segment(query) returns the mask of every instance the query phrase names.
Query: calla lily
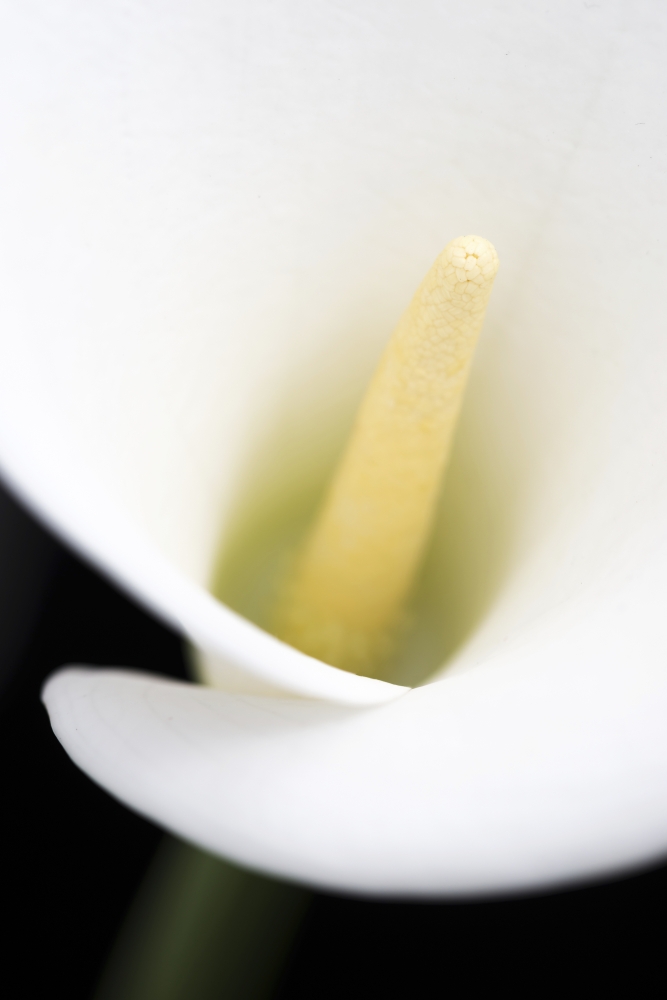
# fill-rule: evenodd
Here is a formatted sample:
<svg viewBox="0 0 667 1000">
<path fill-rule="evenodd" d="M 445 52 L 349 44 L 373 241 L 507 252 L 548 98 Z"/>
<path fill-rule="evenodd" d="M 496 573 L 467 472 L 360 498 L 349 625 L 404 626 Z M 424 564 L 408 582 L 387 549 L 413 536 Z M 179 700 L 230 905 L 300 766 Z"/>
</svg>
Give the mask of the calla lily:
<svg viewBox="0 0 667 1000">
<path fill-rule="evenodd" d="M 590 6 L 566 2 L 549 12 L 515 0 L 470 6 L 439 3 L 251 3 L 232 8 L 209 2 L 50 4 L 12 7 L 2 36 L 3 106 L 0 454 L 6 476 L 44 519 L 152 610 L 189 637 L 208 686 L 177 684 L 118 670 L 66 669 L 48 683 L 44 696 L 55 731 L 75 762 L 122 801 L 205 848 L 265 871 L 328 887 L 407 894 L 478 893 L 548 885 L 648 863 L 667 849 L 667 342 L 664 335 L 664 11 L 652 2 Z M 481 232 L 497 245 L 502 265 L 468 396 L 418 611 L 431 638 L 430 677 L 412 690 L 409 661 L 396 684 L 346 674 L 289 648 L 213 597 L 209 589 L 219 552 L 231 551 L 239 534 L 323 484 L 381 346 L 435 255 L 451 236 Z"/>
</svg>

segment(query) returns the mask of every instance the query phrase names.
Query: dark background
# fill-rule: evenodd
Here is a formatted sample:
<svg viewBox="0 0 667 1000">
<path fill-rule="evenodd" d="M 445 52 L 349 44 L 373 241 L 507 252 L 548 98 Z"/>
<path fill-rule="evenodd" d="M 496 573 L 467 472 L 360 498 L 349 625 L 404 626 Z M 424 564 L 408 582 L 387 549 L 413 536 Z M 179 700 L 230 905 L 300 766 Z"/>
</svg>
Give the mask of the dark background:
<svg viewBox="0 0 667 1000">
<path fill-rule="evenodd" d="M 45 532 L 4 491 L 0 493 L 0 689 L 2 910 L 0 973 L 5 999 L 62 996 L 72 1000 L 89 1000 L 122 922 L 163 834 L 156 827 L 125 809 L 92 783 L 68 759 L 52 733 L 38 696 L 43 679 L 62 664 L 75 662 L 134 667 L 178 678 L 187 677 L 180 640 Z M 529 898 L 471 903 L 413 904 L 363 901 L 323 894 L 314 895 L 273 999 L 292 1000 L 393 996 L 420 997 L 484 993 L 501 989 L 522 996 L 621 993 L 638 998 L 664 995 L 667 866 L 607 884 Z"/>
</svg>

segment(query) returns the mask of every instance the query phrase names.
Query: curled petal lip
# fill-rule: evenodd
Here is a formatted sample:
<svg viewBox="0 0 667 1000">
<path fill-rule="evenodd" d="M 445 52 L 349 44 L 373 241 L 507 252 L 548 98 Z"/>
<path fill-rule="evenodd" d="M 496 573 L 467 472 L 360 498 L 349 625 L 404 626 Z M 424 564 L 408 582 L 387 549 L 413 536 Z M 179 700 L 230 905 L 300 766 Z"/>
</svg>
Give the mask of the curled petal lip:
<svg viewBox="0 0 667 1000">
<path fill-rule="evenodd" d="M 664 683 L 637 698 L 622 671 L 613 676 L 593 727 L 581 705 L 529 669 L 477 677 L 477 691 L 471 695 L 469 678 L 442 682 L 375 709 L 353 709 L 312 701 L 243 696 L 116 671 L 70 668 L 54 676 L 43 691 L 54 729 L 75 762 L 122 801 L 188 839 L 248 866 L 324 887 L 403 896 L 477 895 L 548 886 L 643 864 L 664 852 L 667 796 L 655 794 L 667 785 L 667 764 L 654 756 L 652 740 L 662 731 L 667 695 Z M 623 695 L 634 703 L 631 711 L 618 719 L 618 698 Z"/>
</svg>

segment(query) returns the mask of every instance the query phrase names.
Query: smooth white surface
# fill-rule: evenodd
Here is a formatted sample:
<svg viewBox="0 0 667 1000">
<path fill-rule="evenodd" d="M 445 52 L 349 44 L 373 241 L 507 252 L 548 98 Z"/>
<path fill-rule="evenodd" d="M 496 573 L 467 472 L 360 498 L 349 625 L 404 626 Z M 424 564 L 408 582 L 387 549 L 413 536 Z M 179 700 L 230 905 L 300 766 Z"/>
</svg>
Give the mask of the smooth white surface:
<svg viewBox="0 0 667 1000">
<path fill-rule="evenodd" d="M 667 810 L 667 763 L 654 752 L 662 737 L 667 700 L 664 686 L 654 687 L 644 673 L 634 678 L 613 663 L 605 686 L 592 686 L 556 658 L 536 674 L 531 663 L 503 664 L 502 671 L 483 671 L 413 691 L 390 705 L 362 710 L 296 700 L 242 696 L 120 672 L 73 669 L 59 674 L 46 686 L 45 699 L 56 733 L 77 764 L 121 800 L 196 843 L 252 867 L 326 887 L 377 893 L 432 895 L 485 893 L 553 885 L 561 881 L 600 875 L 657 857 L 663 849 Z M 598 703 L 596 723 L 590 726 L 590 696 Z"/>
<path fill-rule="evenodd" d="M 503 3 L 249 3 L 238 7 L 207 2 L 5 5 L 1 55 L 0 270 L 0 455 L 6 475 L 54 526 L 202 649 L 228 691 L 279 692 L 360 705 L 398 697 L 391 705 L 331 726 L 308 725 L 302 765 L 273 731 L 234 744 L 233 767 L 212 753 L 197 758 L 221 794 L 204 816 L 190 799 L 195 770 L 182 742 L 168 746 L 142 713 L 143 695 L 112 697 L 118 729 L 72 722 L 89 702 L 68 677 L 52 682 L 50 701 L 59 734 L 79 762 L 114 792 L 163 822 L 256 865 L 329 884 L 422 891 L 465 891 L 545 883 L 646 860 L 667 847 L 664 777 L 667 728 L 658 724 L 667 685 L 664 609 L 667 585 L 667 341 L 665 337 L 665 10 L 655 3 L 560 4 L 548 12 L 519 0 Z M 382 344 L 429 264 L 449 238 L 472 230 L 497 246 L 502 265 L 469 391 L 430 571 L 443 616 L 463 622 L 446 678 L 414 693 L 342 673 L 292 651 L 213 600 L 206 589 L 219 545 L 229 543 L 239 509 L 261 495 L 278 502 L 295 469 L 324 475 Z M 178 696 L 227 706 L 211 740 L 225 746 L 244 700 L 195 690 Z M 291 787 L 283 805 L 240 777 L 257 765 L 267 786 Z M 146 747 L 146 770 L 127 766 L 120 749 L 136 739 Z M 301 840 L 303 802 L 312 800 L 317 823 L 307 851 Z M 163 754 L 176 776 L 171 784 L 157 777 Z M 232 809 L 235 833 L 218 832 Z M 96 706 L 111 697 L 100 678 Z M 329 803 L 329 766 L 338 777 Z"/>
</svg>

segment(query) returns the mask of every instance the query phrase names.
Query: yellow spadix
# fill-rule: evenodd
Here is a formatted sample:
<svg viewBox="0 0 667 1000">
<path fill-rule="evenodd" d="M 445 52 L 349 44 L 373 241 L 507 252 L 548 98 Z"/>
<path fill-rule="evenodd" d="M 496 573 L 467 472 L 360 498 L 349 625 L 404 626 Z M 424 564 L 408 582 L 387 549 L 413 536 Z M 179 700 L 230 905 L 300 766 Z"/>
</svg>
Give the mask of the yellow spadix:
<svg viewBox="0 0 667 1000">
<path fill-rule="evenodd" d="M 434 263 L 395 330 L 359 410 L 353 432 L 317 518 L 280 593 L 275 612 L 274 632 L 291 645 L 328 663 L 359 673 L 378 674 L 401 626 L 403 608 L 428 537 L 440 483 L 447 461 L 475 346 L 499 263 L 495 249 L 487 240 L 470 235 L 451 241 Z"/>
</svg>

